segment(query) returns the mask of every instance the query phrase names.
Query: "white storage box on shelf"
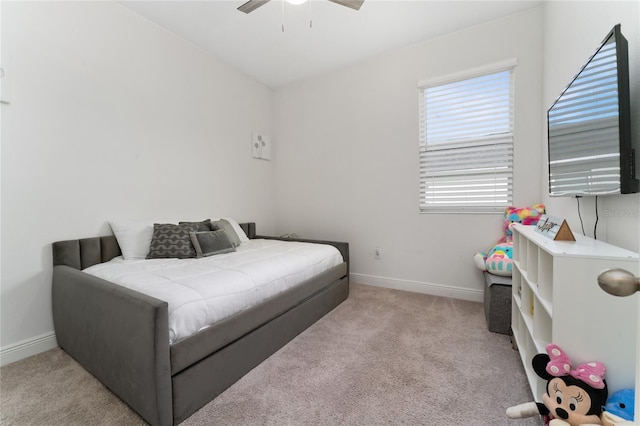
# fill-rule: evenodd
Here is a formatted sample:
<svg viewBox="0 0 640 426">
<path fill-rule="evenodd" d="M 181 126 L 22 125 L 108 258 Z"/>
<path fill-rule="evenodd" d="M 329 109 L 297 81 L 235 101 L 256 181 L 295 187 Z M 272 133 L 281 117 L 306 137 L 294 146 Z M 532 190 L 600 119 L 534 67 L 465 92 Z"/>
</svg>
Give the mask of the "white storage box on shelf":
<svg viewBox="0 0 640 426">
<path fill-rule="evenodd" d="M 638 304 L 634 297 L 622 298 L 611 296 L 600 289 L 597 280 L 599 273 L 606 269 L 617 267 L 625 269 L 637 276 L 640 271 L 640 262 L 638 254 L 592 238 L 576 235 L 576 241 L 554 241 L 536 232 L 534 226 L 514 225 L 514 266 L 512 280 L 512 329 L 534 398 L 539 401 L 546 389 L 546 382 L 537 376 L 531 366 L 531 358 L 538 353 L 545 353 L 546 345 L 553 342 L 563 348 L 575 364 L 593 361 L 603 362 L 607 368 L 606 379 L 611 393 L 624 388 L 634 388 L 635 366 L 635 347 L 637 308 Z"/>
</svg>

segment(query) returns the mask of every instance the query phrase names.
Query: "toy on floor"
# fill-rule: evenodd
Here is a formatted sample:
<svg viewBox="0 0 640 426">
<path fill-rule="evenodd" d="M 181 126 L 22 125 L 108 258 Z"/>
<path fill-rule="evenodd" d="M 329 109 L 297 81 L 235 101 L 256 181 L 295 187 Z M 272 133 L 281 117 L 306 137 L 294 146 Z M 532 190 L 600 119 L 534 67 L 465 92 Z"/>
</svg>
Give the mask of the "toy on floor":
<svg viewBox="0 0 640 426">
<path fill-rule="evenodd" d="M 603 426 L 609 426 L 629 424 L 633 424 L 634 417 L 635 397 L 634 389 L 623 389 L 612 394 L 603 408 L 604 408 L 601 418 Z"/>
<path fill-rule="evenodd" d="M 602 408 L 607 400 L 608 390 L 604 379 L 605 367 L 602 363 L 594 362 L 582 364 L 574 369 L 567 355 L 556 344 L 550 344 L 546 346 L 547 354 L 537 354 L 532 361 L 533 368 L 537 375 L 547 381 L 546 393 L 542 397 L 543 403 L 530 402 L 511 407 L 506 410 L 507 417 L 514 419 L 529 417 L 540 414 L 545 417 L 545 424 L 552 426 L 576 426 L 601 425 Z"/>
<path fill-rule="evenodd" d="M 511 206 L 506 209 L 503 224 L 503 236 L 486 252 L 480 252 L 475 254 L 474 261 L 477 267 L 482 271 L 486 271 L 495 275 L 508 276 L 512 275 L 512 262 L 513 233 L 512 228 L 514 223 L 521 223 L 525 225 L 535 225 L 545 212 L 545 206 L 541 204 L 537 204 L 531 207 L 518 208 Z"/>
</svg>

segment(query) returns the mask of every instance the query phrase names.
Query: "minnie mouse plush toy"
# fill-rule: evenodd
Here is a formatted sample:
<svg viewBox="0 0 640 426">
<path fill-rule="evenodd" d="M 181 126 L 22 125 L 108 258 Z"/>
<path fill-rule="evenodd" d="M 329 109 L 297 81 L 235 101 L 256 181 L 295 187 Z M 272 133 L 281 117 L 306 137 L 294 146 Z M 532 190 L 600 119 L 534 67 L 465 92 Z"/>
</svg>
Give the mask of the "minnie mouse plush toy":
<svg viewBox="0 0 640 426">
<path fill-rule="evenodd" d="M 574 370 L 567 355 L 556 344 L 549 344 L 546 348 L 547 354 L 537 354 L 532 361 L 533 368 L 537 375 L 543 379 L 547 380 L 547 389 L 542 398 L 543 403 L 531 402 L 508 408 L 506 412 L 508 417 L 514 419 L 529 417 L 540 414 L 550 426 L 582 426 L 601 425 L 601 418 L 602 408 L 607 401 L 608 393 L 606 382 L 604 378 L 605 368 L 603 364 L 598 362 L 583 363 Z"/>
</svg>

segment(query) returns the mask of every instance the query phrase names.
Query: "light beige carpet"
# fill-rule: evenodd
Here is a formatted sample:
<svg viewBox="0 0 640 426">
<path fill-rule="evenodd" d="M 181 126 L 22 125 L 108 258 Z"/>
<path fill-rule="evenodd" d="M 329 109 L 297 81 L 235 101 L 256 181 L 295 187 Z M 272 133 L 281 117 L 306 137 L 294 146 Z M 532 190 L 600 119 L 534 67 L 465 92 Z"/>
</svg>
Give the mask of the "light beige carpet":
<svg viewBox="0 0 640 426">
<path fill-rule="evenodd" d="M 517 352 L 512 349 L 508 336 L 487 332 L 482 304 L 360 285 L 352 285 L 350 298 L 184 422 L 186 426 L 211 425 L 366 425 L 393 424 L 420 425 L 538 425 L 537 418 L 509 421 L 504 414 L 507 407 L 532 399 Z M 141 419 L 61 350 L 55 349 L 4 367 L 0 371 L 0 424 L 5 425 L 130 425 L 144 424 Z"/>
</svg>

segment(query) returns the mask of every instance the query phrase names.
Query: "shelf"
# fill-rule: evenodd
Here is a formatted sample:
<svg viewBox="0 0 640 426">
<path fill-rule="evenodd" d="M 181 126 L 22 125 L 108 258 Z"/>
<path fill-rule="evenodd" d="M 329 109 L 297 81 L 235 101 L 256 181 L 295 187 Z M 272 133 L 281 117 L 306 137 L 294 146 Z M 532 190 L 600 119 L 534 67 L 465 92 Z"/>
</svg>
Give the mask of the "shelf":
<svg viewBox="0 0 640 426">
<path fill-rule="evenodd" d="M 534 245 L 545 251 L 552 256 L 559 257 L 570 257 L 608 259 L 617 261 L 621 259 L 638 260 L 638 253 L 615 246 L 602 241 L 579 235 L 575 235 L 576 241 L 554 241 L 540 234 L 535 231 L 535 226 L 526 226 L 517 224 L 513 227 L 521 235 L 519 249 L 522 250 L 525 241 Z"/>
<path fill-rule="evenodd" d="M 639 254 L 582 236 L 576 236 L 576 242 L 553 241 L 535 231 L 533 226 L 518 225 L 514 225 L 514 263 L 512 279 L 512 330 L 534 398 L 539 399 L 544 392 L 546 383 L 536 375 L 531 366 L 531 360 L 537 353 L 544 353 L 548 344 L 553 342 L 563 348 L 575 363 L 597 360 L 607 365 L 607 380 L 611 391 L 634 387 L 633 378 L 635 371 L 635 324 L 627 319 L 637 317 L 638 304 L 628 298 L 615 298 L 604 293 L 597 284 L 596 279 L 601 270 L 613 267 L 624 268 L 637 275 L 640 271 Z M 593 335 L 600 336 L 596 345 L 593 341 Z M 590 330 L 589 334 L 578 331 L 578 324 L 580 330 Z M 616 333 L 609 332 L 615 328 Z"/>
<path fill-rule="evenodd" d="M 541 287 L 531 282 L 528 277 L 527 273 L 520 270 L 516 263 L 512 278 L 512 285 L 515 285 L 519 295 L 523 285 L 532 291 L 534 297 L 538 300 L 542 307 L 550 317 L 553 316 L 553 309 L 550 294 L 546 295 L 542 294 Z M 550 289 L 546 289 L 548 293 Z"/>
<path fill-rule="evenodd" d="M 539 290 L 540 297 L 544 299 L 550 307 L 553 301 L 552 296 L 553 273 L 554 267 L 553 257 L 548 253 L 538 248 L 539 254 L 538 262 Z"/>
<path fill-rule="evenodd" d="M 538 281 L 538 248 L 531 242 L 527 240 L 527 265 L 529 265 L 527 276 L 531 284 L 537 285 Z"/>
<path fill-rule="evenodd" d="M 517 332 L 514 328 L 513 338 L 514 338 L 519 351 L 521 361 L 524 367 L 525 374 L 527 378 L 532 394 L 537 402 L 541 402 L 541 397 L 544 392 L 546 384 L 537 375 L 533 369 L 531 359 L 526 359 L 526 354 L 531 353 L 535 346 L 527 334 L 520 331 Z"/>
<path fill-rule="evenodd" d="M 553 316 L 553 307 L 552 303 L 541 298 L 536 299 L 540 304 L 549 317 L 552 318 Z"/>
<path fill-rule="evenodd" d="M 534 297 L 534 310 L 535 314 L 533 316 L 533 330 L 532 335 L 537 347 L 538 352 L 544 352 L 547 345 L 551 343 L 552 325 L 552 318 L 542 306 L 540 299 Z"/>
</svg>

